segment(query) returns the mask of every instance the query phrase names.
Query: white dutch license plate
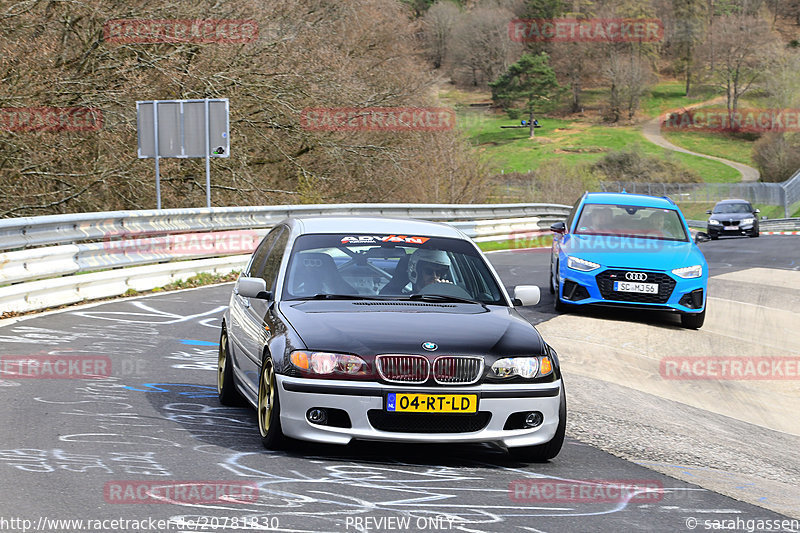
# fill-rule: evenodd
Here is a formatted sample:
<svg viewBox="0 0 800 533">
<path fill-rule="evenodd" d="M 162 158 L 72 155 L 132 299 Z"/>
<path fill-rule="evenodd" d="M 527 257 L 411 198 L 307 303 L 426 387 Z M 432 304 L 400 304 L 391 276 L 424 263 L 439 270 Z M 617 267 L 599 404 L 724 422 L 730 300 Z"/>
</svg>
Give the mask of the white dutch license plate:
<svg viewBox="0 0 800 533">
<path fill-rule="evenodd" d="M 614 290 L 621 292 L 630 292 L 654 294 L 658 294 L 658 284 L 652 283 L 638 283 L 632 282 L 614 281 Z"/>
</svg>

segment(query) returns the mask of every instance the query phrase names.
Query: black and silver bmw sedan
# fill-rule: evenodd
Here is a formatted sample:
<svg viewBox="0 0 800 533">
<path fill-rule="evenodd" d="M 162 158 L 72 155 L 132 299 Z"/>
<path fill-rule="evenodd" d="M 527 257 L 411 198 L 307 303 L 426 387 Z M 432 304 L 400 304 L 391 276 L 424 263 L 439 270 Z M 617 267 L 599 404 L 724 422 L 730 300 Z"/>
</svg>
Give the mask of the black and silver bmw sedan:
<svg viewBox="0 0 800 533">
<path fill-rule="evenodd" d="M 759 209 L 755 209 L 748 201 L 739 199 L 729 199 L 718 202 L 713 209 L 706 212 L 710 216 L 707 225 L 707 232 L 711 239 L 716 239 L 722 236 L 746 235 L 750 237 L 759 237 Z"/>
<path fill-rule="evenodd" d="M 557 355 L 530 323 L 520 316 L 514 306 L 537 304 L 540 290 L 535 286 L 517 286 L 511 300 L 494 270 L 474 243 L 450 225 L 404 219 L 353 217 L 312 217 L 286 220 L 276 225 L 259 245 L 235 286 L 222 325 L 218 363 L 218 390 L 221 403 L 233 405 L 243 398 L 255 408 L 263 444 L 270 449 L 281 448 L 291 438 L 317 442 L 347 444 L 353 439 L 426 443 L 485 442 L 501 445 L 522 461 L 544 461 L 557 456 L 563 444 L 566 421 L 566 397 Z"/>
</svg>

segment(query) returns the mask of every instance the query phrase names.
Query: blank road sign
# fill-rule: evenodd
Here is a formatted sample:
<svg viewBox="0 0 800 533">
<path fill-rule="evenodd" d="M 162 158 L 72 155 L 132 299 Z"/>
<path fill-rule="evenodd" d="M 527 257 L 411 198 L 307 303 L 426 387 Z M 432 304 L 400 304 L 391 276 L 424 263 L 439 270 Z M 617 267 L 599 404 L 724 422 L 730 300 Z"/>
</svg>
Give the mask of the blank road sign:
<svg viewBox="0 0 800 533">
<path fill-rule="evenodd" d="M 206 100 L 161 100 L 137 102 L 138 158 L 152 158 L 156 157 L 154 120 L 158 120 L 158 157 L 163 158 L 197 158 L 206 156 Z M 208 99 L 208 154 L 212 157 L 229 157 L 230 142 L 228 114 L 229 104 L 227 99 Z M 153 112 L 153 105 L 157 105 L 157 117 Z"/>
</svg>

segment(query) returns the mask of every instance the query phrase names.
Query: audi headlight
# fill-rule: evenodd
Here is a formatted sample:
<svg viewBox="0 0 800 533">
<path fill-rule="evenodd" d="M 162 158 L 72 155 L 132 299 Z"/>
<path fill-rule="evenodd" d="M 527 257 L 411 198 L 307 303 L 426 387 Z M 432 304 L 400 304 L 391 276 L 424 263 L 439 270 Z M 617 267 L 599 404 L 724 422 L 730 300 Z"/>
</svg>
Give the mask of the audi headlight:
<svg viewBox="0 0 800 533">
<path fill-rule="evenodd" d="M 499 359 L 492 365 L 491 370 L 494 376 L 502 378 L 510 378 L 516 376 L 528 379 L 545 376 L 552 372 L 552 362 L 548 355 L 538 357 L 516 357 Z"/>
<path fill-rule="evenodd" d="M 579 271 L 586 272 L 594 270 L 601 267 L 599 264 L 589 261 L 570 256 L 568 256 L 567 260 L 567 264 L 568 268 Z"/>
<path fill-rule="evenodd" d="M 295 351 L 290 354 L 290 361 L 293 366 L 300 370 L 311 374 L 331 376 L 337 374 L 343 377 L 351 377 L 362 376 L 368 374 L 368 365 L 364 360 L 357 356 L 353 355 L 323 352 L 305 351 Z"/>
<path fill-rule="evenodd" d="M 740 225 L 744 225 L 753 224 L 754 222 L 754 218 L 746 218 L 741 220 Z"/>
<path fill-rule="evenodd" d="M 702 265 L 695 265 L 693 266 L 680 268 L 672 270 L 672 273 L 682 278 L 687 279 L 696 278 L 701 277 L 703 272 Z"/>
<path fill-rule="evenodd" d="M 721 225 L 721 223 L 719 220 L 712 218 L 710 218 L 708 222 L 711 225 Z"/>
</svg>

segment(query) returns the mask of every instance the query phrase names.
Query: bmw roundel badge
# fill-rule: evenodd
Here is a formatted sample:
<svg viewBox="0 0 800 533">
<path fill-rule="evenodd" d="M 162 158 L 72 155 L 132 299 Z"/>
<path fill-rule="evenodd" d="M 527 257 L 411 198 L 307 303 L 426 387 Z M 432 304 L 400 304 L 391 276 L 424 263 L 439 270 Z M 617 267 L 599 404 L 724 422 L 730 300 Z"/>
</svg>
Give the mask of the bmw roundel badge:
<svg viewBox="0 0 800 533">
<path fill-rule="evenodd" d="M 435 351 L 438 349 L 438 345 L 435 343 L 428 341 L 423 343 L 422 342 L 422 347 L 427 351 Z"/>
</svg>

